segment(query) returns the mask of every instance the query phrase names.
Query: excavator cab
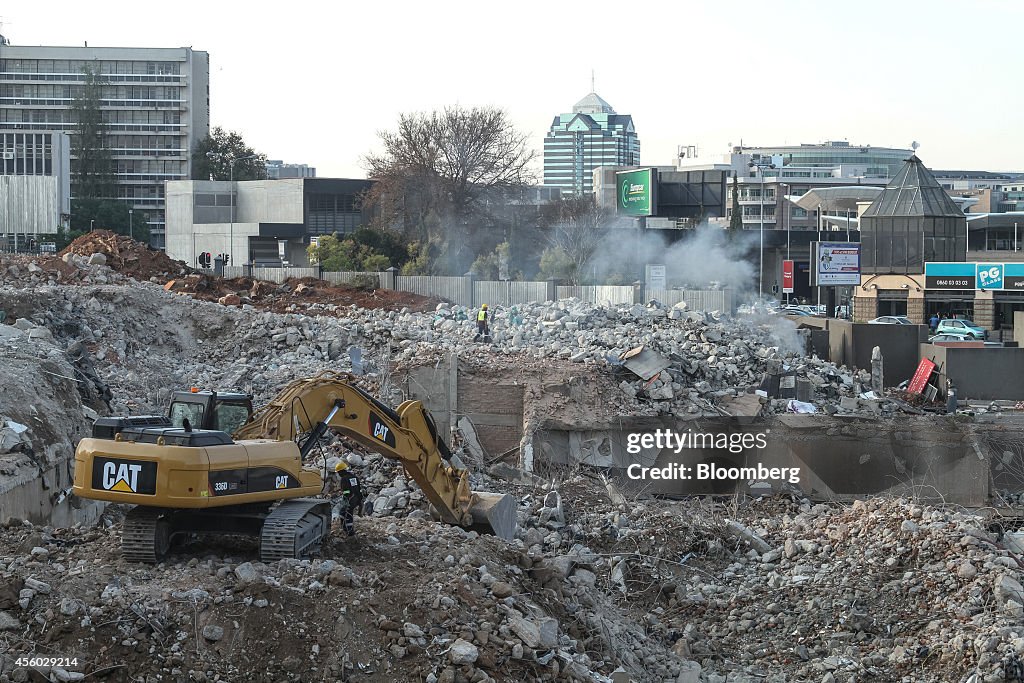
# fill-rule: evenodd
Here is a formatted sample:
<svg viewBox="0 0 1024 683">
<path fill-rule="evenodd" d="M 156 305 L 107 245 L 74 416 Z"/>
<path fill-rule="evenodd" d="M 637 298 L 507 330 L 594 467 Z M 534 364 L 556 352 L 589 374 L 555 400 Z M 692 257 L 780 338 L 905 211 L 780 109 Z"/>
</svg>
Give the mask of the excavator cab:
<svg viewBox="0 0 1024 683">
<path fill-rule="evenodd" d="M 219 393 L 215 391 L 202 391 L 195 388 L 189 391 L 174 391 L 167 415 L 175 427 L 182 427 L 186 418 L 193 429 L 201 429 L 222 431 L 230 435 L 251 420 L 253 412 L 251 395 L 241 393 Z"/>
</svg>

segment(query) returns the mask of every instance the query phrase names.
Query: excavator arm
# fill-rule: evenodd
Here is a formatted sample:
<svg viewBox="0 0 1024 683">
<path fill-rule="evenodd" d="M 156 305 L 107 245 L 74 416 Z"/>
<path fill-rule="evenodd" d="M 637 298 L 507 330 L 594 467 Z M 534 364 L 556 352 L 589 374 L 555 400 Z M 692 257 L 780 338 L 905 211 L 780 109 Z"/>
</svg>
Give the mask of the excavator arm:
<svg viewBox="0 0 1024 683">
<path fill-rule="evenodd" d="M 416 481 L 443 521 L 469 528 L 478 528 L 508 539 L 514 537 L 516 526 L 516 503 L 512 496 L 470 491 L 468 471 L 452 463 L 452 455 L 438 433 L 433 420 L 420 401 L 405 401 L 394 411 L 353 384 L 347 375 L 330 370 L 313 377 L 296 380 L 288 385 L 248 423 L 235 432 L 235 439 L 303 440 L 299 445 L 304 458 L 327 429 L 332 429 L 391 459 L 398 460 L 412 479 Z"/>
</svg>

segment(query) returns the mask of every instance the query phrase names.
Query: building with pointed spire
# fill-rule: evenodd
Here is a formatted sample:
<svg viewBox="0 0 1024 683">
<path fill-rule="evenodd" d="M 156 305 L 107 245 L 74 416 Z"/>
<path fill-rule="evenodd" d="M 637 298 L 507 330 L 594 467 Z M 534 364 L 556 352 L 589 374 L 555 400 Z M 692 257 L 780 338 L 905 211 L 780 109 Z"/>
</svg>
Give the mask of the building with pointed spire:
<svg viewBox="0 0 1024 683">
<path fill-rule="evenodd" d="M 594 170 L 602 166 L 637 166 L 640 162 L 640 146 L 631 116 L 617 114 L 610 104 L 592 91 L 573 106 L 572 112 L 556 116 L 544 141 L 544 186 L 559 187 L 563 193 L 582 195 L 594 193 Z"/>
</svg>

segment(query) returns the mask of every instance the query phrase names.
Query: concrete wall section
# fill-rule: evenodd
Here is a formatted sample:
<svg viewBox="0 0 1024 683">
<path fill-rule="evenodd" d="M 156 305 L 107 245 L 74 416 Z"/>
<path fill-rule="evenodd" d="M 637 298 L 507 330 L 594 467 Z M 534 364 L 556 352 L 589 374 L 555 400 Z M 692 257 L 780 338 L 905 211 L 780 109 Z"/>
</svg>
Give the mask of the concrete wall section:
<svg viewBox="0 0 1024 683">
<path fill-rule="evenodd" d="M 458 379 L 458 415 L 468 417 L 475 428 L 481 444 L 489 456 L 495 457 L 519 446 L 523 431 L 524 403 L 524 386 L 505 382 L 498 382 L 491 378 L 482 378 L 460 372 Z"/>
<path fill-rule="evenodd" d="M 945 379 L 951 380 L 957 391 L 960 400 L 1024 400 L 1024 382 L 1019 381 L 1024 375 L 1024 348 L 1016 347 L 965 348 L 927 344 L 921 344 L 921 355 L 939 364 L 939 388 L 945 391 Z"/>
<path fill-rule="evenodd" d="M 922 326 L 890 325 L 874 325 L 838 320 L 829 320 L 829 351 L 832 362 L 862 369 L 869 369 L 872 350 L 876 346 L 880 346 L 884 360 L 885 386 L 895 386 L 904 380 L 911 378 L 920 360 L 920 343 L 927 336 L 927 328 Z"/>
<path fill-rule="evenodd" d="M 469 418 L 488 457 L 496 457 L 517 447 L 522 439 L 524 411 L 524 386 L 471 374 L 458 368 L 457 358 L 451 357 L 447 363 L 413 369 L 405 375 L 403 388 L 409 398 L 422 401 L 447 441 L 448 435 L 460 419 Z"/>
<path fill-rule="evenodd" d="M 1024 423 L 1015 424 L 1009 433 L 1005 424 L 969 424 L 908 416 L 902 420 L 845 419 L 792 415 L 778 417 L 770 423 L 736 425 L 737 430 L 756 433 L 768 429 L 768 448 L 739 454 L 697 449 L 627 452 L 628 435 L 667 426 L 682 434 L 695 424 L 684 421 L 657 425 L 624 418 L 622 425 L 588 429 L 540 428 L 533 439 L 536 466 L 585 464 L 613 470 L 621 487 L 666 495 L 725 494 L 747 490 L 748 481 L 699 479 L 639 480 L 628 478 L 626 468 L 633 463 L 649 466 L 715 464 L 721 467 L 797 468 L 798 483 L 771 481 L 774 491 L 798 489 L 812 499 L 840 501 L 871 495 L 917 496 L 923 500 L 973 506 L 988 504 L 991 473 L 1000 464 L 1005 448 L 995 448 L 993 438 L 1018 442 L 1024 434 Z M 1024 471 L 1024 452 L 1015 455 L 1019 471 Z M 1024 490 L 1024 477 L 1010 486 L 1011 490 Z"/>
<path fill-rule="evenodd" d="M 262 223 L 280 223 L 303 224 L 304 218 L 303 179 L 290 179 L 254 181 L 236 183 L 237 196 L 235 220 L 239 222 Z"/>
</svg>

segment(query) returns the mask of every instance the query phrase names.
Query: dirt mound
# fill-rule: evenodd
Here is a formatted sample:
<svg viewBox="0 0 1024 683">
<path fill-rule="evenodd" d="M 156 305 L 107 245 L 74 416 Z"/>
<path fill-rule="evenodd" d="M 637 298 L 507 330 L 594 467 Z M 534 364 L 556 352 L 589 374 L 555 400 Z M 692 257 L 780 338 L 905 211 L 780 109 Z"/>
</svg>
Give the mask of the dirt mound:
<svg viewBox="0 0 1024 683">
<path fill-rule="evenodd" d="M 183 262 L 174 260 L 161 251 L 154 250 L 142 243 L 125 236 L 106 230 L 96 230 L 79 237 L 60 253 L 61 257 L 70 253 L 85 257 L 98 253 L 107 257 L 106 265 L 123 274 L 139 279 L 148 279 L 154 277 L 163 280 L 186 271 L 192 271 Z"/>
<path fill-rule="evenodd" d="M 170 291 L 186 293 L 196 298 L 209 301 L 219 301 L 227 305 L 249 304 L 259 309 L 278 313 L 307 312 L 310 308 L 331 311 L 344 307 L 353 306 L 369 309 L 395 309 L 408 308 L 412 311 L 421 312 L 433 311 L 441 299 L 388 289 L 365 288 L 334 284 L 313 278 L 289 279 L 282 284 L 245 277 L 228 279 L 197 273 L 193 273 L 167 283 L 166 288 Z"/>
</svg>

